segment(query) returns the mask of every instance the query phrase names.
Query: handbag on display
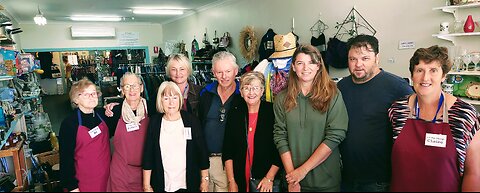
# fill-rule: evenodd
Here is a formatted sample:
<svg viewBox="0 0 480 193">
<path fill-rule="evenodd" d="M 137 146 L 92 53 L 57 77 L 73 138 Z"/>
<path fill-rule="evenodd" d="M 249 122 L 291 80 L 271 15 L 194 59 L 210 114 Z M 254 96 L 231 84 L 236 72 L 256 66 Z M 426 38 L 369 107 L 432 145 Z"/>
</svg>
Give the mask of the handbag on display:
<svg viewBox="0 0 480 193">
<path fill-rule="evenodd" d="M 223 36 L 223 37 L 220 38 L 219 47 L 225 48 L 229 46 L 230 44 L 230 36 L 229 32 L 225 32 Z"/>
</svg>

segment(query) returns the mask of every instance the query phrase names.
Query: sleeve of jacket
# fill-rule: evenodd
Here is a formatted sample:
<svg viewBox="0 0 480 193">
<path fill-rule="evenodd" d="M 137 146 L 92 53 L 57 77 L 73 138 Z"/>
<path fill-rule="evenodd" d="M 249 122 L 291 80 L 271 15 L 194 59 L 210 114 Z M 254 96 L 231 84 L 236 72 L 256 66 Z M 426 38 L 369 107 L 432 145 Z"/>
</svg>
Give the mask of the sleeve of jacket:
<svg viewBox="0 0 480 193">
<path fill-rule="evenodd" d="M 75 155 L 76 139 L 78 128 L 75 128 L 76 123 L 72 123 L 72 120 L 67 119 L 62 122 L 59 133 L 59 144 L 60 148 L 59 150 L 60 162 L 60 166 L 62 169 L 60 173 L 60 177 L 62 182 L 62 186 L 69 191 L 73 190 L 78 188 L 78 179 L 74 176 L 76 175 L 74 155 Z"/>
<path fill-rule="evenodd" d="M 272 160 L 272 164 L 281 168 L 282 166 L 283 168 L 283 164 L 280 157 L 280 154 L 279 154 L 274 142 L 273 137 L 271 140 L 272 144 L 271 145 L 271 151 L 273 154 Z M 270 122 L 274 124 L 275 122 L 275 118 L 273 110 L 273 105 L 268 107 L 270 108 L 268 112 L 270 113 L 269 118 L 271 118 Z M 272 131 L 273 133 L 274 126 L 273 124 L 272 127 Z"/>
<path fill-rule="evenodd" d="M 209 156 L 207 151 L 207 147 L 201 126 L 200 121 L 194 116 L 190 116 L 192 120 L 192 126 L 195 131 L 195 138 L 196 152 L 198 157 L 199 165 L 200 169 L 203 170 L 207 169 L 210 167 L 209 162 Z"/>
<path fill-rule="evenodd" d="M 289 148 L 288 135 L 286 125 L 286 114 L 284 106 L 284 99 L 285 93 L 281 93 L 275 97 L 274 106 L 275 123 L 274 125 L 273 136 L 274 142 L 277 148 L 280 155 L 291 150 Z"/>
<path fill-rule="evenodd" d="M 233 160 L 234 150 L 234 145 L 235 147 L 234 140 L 234 131 L 236 127 L 235 125 L 236 121 L 234 120 L 240 118 L 236 112 L 237 111 L 235 111 L 237 107 L 233 106 L 228 113 L 225 129 L 224 139 L 222 151 L 222 161 L 224 162 L 228 160 Z M 238 136 L 236 137 L 240 137 L 242 136 Z"/>
<path fill-rule="evenodd" d="M 337 95 L 331 100 L 329 108 L 327 114 L 327 119 L 326 134 L 324 142 L 331 150 L 335 149 L 345 138 L 348 126 L 348 115 L 344 101 L 340 91 L 337 89 Z"/>
<path fill-rule="evenodd" d="M 159 128 L 160 127 L 157 123 L 159 118 L 159 114 L 155 114 L 150 121 L 147 131 L 145 142 L 143 155 L 142 168 L 145 170 L 152 170 L 154 166 L 155 147 L 156 143 L 158 146 L 158 142 L 155 142 L 154 130 Z"/>
</svg>

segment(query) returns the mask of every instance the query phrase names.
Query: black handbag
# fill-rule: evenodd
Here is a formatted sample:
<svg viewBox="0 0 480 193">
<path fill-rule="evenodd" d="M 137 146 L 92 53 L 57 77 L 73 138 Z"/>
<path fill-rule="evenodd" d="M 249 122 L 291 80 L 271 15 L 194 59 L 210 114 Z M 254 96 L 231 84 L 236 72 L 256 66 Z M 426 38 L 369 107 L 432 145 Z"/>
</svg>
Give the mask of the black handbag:
<svg viewBox="0 0 480 193">
<path fill-rule="evenodd" d="M 260 192 L 260 190 L 257 190 L 258 184 L 260 183 L 261 179 L 250 178 L 249 182 L 250 186 L 249 185 L 250 192 Z M 274 180 L 272 190 L 272 192 L 280 192 L 280 181 L 278 180 Z"/>
</svg>

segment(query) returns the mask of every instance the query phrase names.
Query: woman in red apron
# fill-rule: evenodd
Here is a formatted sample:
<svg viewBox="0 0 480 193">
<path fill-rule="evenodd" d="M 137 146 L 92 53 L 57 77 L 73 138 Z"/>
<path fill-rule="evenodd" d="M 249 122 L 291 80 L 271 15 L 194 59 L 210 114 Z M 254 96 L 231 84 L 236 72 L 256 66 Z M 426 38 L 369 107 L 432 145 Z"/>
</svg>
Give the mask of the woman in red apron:
<svg viewBox="0 0 480 193">
<path fill-rule="evenodd" d="M 120 83 L 122 90 L 122 94 L 126 97 L 122 105 L 115 106 L 113 109 L 113 115 L 112 119 L 118 120 L 113 141 L 114 153 L 113 151 L 112 160 L 110 168 L 110 177 L 108 190 L 114 192 L 143 192 L 142 173 L 142 159 L 145 136 L 149 121 L 146 101 L 140 96 L 143 91 L 143 85 L 140 77 L 132 73 L 127 72 L 121 79 Z"/>
<path fill-rule="evenodd" d="M 98 92 L 95 85 L 92 82 L 85 78 L 73 84 L 70 93 L 71 101 L 78 107 L 73 115 L 69 116 L 62 122 L 59 139 L 60 147 L 60 171 L 62 186 L 65 191 L 105 192 L 107 189 L 107 183 L 109 175 L 110 157 L 109 131 L 106 122 L 98 115 L 104 112 L 98 113 L 95 109 L 98 103 Z"/>
<path fill-rule="evenodd" d="M 478 149 L 479 143 L 470 143 L 479 127 L 478 114 L 474 107 L 449 94 L 442 93 L 441 84 L 452 64 L 448 61 L 448 52 L 446 48 L 435 46 L 431 47 L 418 49 L 410 61 L 410 66 L 415 94 L 395 102 L 389 110 L 389 115 L 393 125 L 394 141 L 392 152 L 392 176 L 391 191 L 418 191 L 447 192 L 461 191 L 462 187 L 469 188 L 476 184 L 480 183 L 479 179 L 471 180 L 478 172 L 480 164 L 477 156 L 471 157 L 478 160 L 465 163 L 466 158 L 470 156 L 466 149 Z M 468 172 L 475 175 L 462 175 Z"/>
</svg>

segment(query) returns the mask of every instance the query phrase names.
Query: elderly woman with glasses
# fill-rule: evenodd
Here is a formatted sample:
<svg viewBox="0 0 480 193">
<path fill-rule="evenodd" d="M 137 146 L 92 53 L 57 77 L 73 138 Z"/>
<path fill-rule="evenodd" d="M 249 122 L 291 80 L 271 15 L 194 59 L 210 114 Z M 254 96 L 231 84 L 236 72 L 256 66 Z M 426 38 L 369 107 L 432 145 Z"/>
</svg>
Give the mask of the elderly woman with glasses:
<svg viewBox="0 0 480 193">
<path fill-rule="evenodd" d="M 196 192 L 200 191 L 204 192 L 208 191 L 209 175 L 208 177 L 209 160 L 205 142 L 199 120 L 191 114 L 182 110 L 183 97 L 179 88 L 174 82 L 166 81 L 160 85 L 157 96 L 157 109 L 160 113 L 152 116 L 150 122 L 147 133 L 143 156 L 143 179 L 144 191 L 149 192 L 153 191 L 158 192 L 170 192 L 181 191 Z"/>
<path fill-rule="evenodd" d="M 260 101 L 264 91 L 265 80 L 263 74 L 258 72 L 249 72 L 242 76 L 240 82 L 241 98 L 233 102 L 226 121 L 226 128 L 222 154 L 229 185 L 229 191 L 259 191 L 264 192 L 279 191 L 279 180 L 275 180 L 277 173 L 282 165 L 279 154 L 273 141 L 273 128 L 275 121 L 272 102 Z M 275 181 L 275 190 L 273 187 Z"/>
<path fill-rule="evenodd" d="M 122 104 L 113 107 L 113 114 L 114 126 L 110 127 L 116 130 L 111 130 L 111 133 L 114 134 L 113 143 L 114 149 L 110 169 L 110 177 L 108 190 L 115 192 L 139 192 L 143 191 L 142 174 L 142 170 L 141 166 L 144 143 L 149 120 L 146 100 L 140 96 L 143 92 L 143 84 L 141 78 L 137 75 L 128 71 L 120 80 L 121 92 L 125 98 Z"/>
<path fill-rule="evenodd" d="M 192 65 L 189 59 L 185 55 L 181 54 L 171 54 L 167 62 L 166 69 L 166 75 L 179 87 L 183 97 L 183 101 L 182 110 L 189 112 L 197 116 L 198 111 L 197 107 L 199 102 L 200 92 L 202 88 L 201 86 L 195 84 L 187 79 L 193 74 Z"/>
<path fill-rule="evenodd" d="M 95 109 L 98 103 L 99 92 L 95 84 L 85 78 L 73 84 L 69 93 L 71 102 L 76 108 L 73 114 L 64 119 L 61 125 L 59 134 L 60 156 L 60 175 L 62 186 L 65 191 L 74 191 L 105 192 L 107 189 L 107 182 L 109 177 L 110 155 L 109 130 L 104 120 L 100 115 L 103 115 L 103 109 Z"/>
</svg>

